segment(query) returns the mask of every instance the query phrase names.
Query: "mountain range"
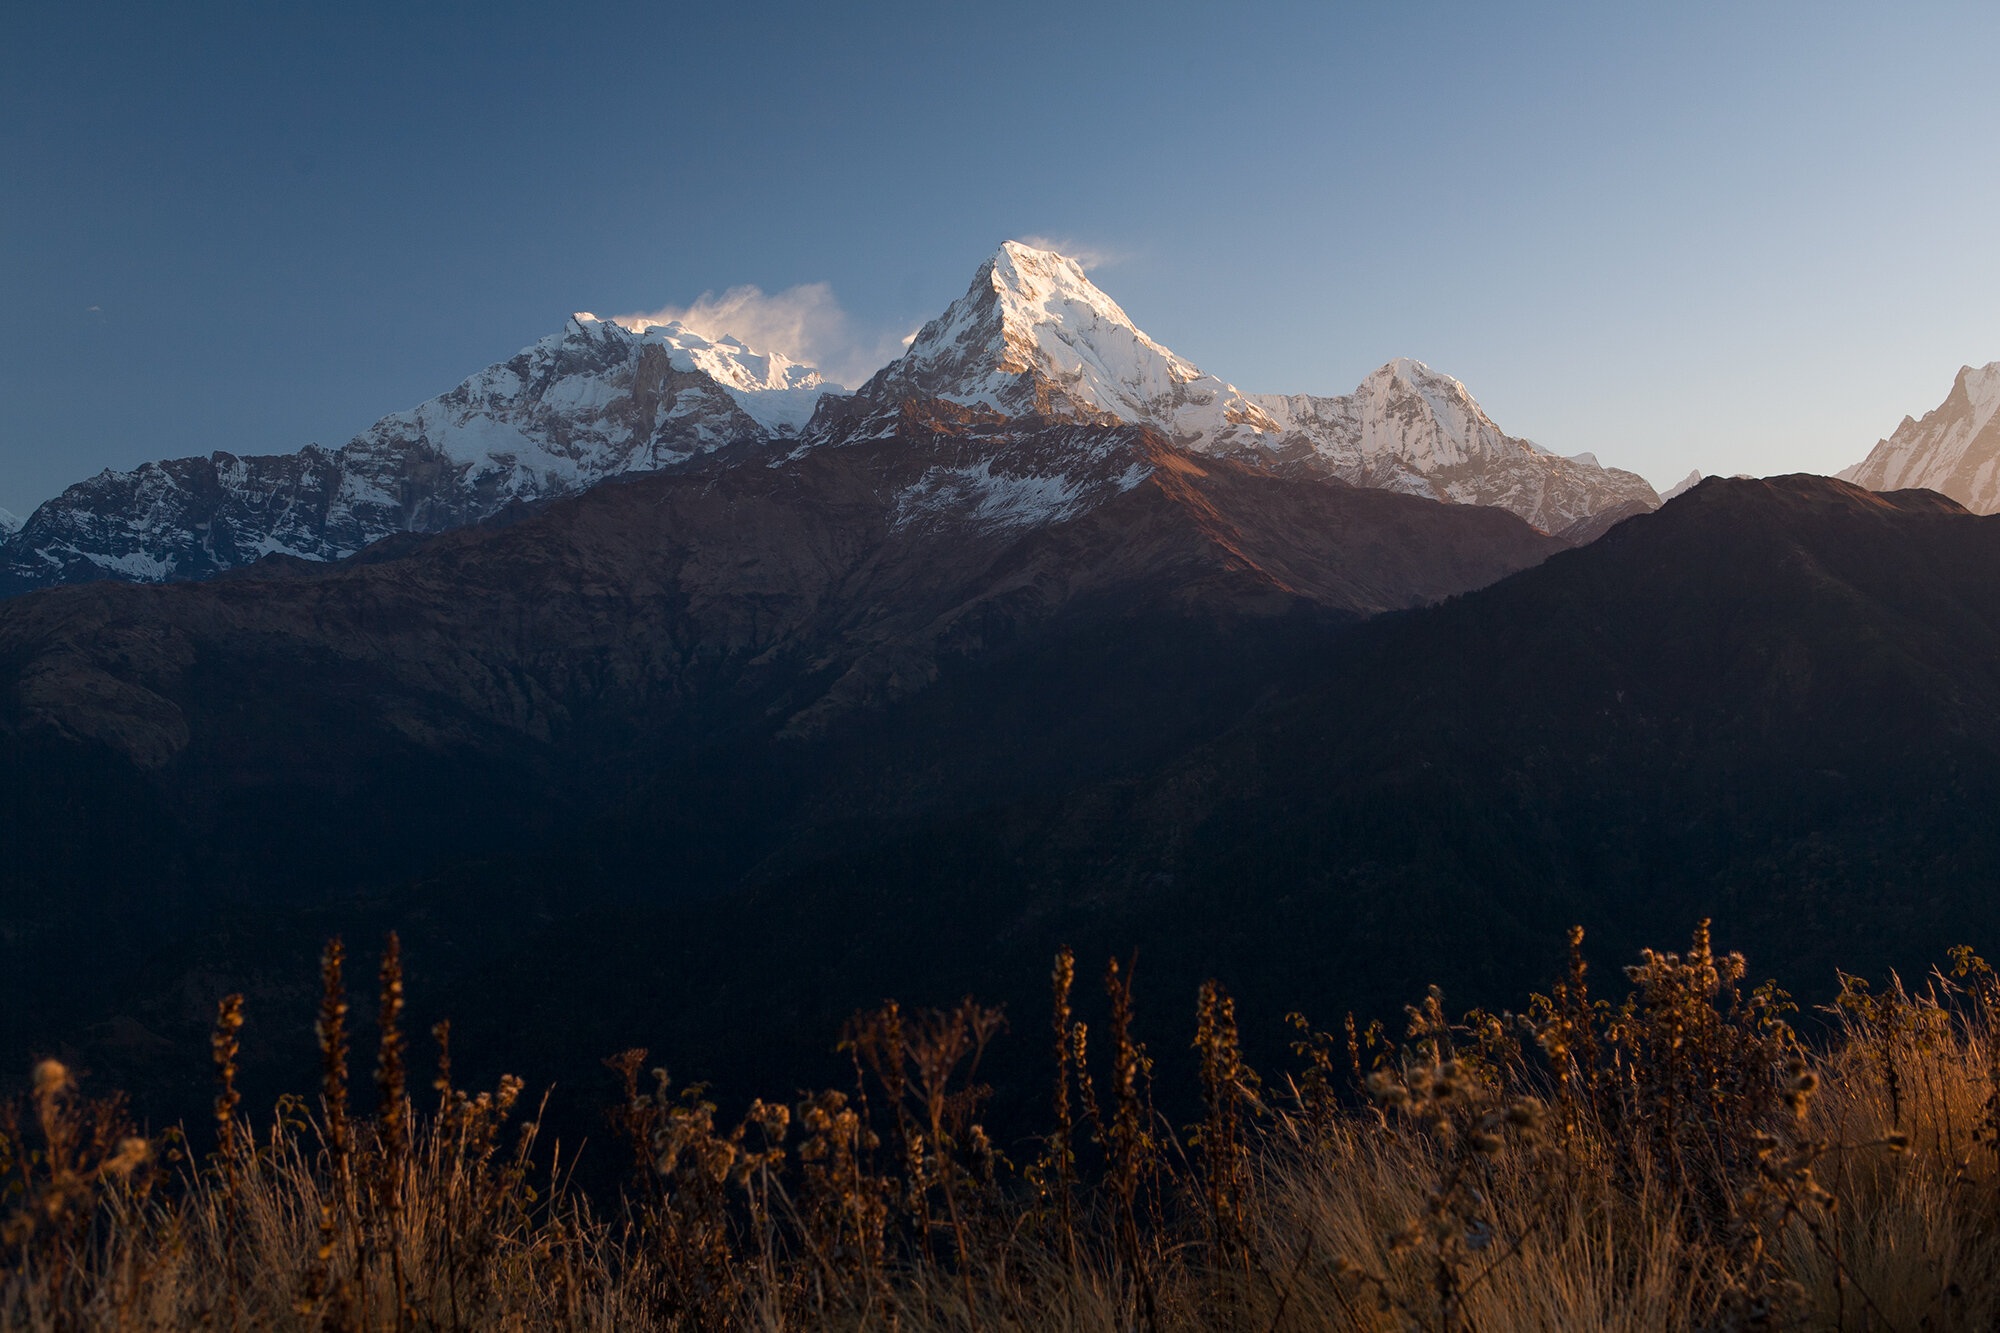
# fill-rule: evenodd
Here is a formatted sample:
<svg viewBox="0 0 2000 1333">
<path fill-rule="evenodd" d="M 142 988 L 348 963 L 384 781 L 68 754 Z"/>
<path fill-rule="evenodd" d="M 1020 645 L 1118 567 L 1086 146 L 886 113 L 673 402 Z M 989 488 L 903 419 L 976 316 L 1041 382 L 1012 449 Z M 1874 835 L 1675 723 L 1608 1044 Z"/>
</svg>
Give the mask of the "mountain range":
<svg viewBox="0 0 2000 1333">
<path fill-rule="evenodd" d="M 10 904 L 0 941 L 5 1050 L 28 1049 L 60 1030 L 97 1069 L 117 1069 L 176 1036 L 216 980 L 292 957 L 294 936 L 387 894 L 399 921 L 422 895 L 412 879 L 488 866 L 441 909 L 464 956 L 486 960 L 537 928 L 551 887 L 575 909 L 642 898 L 658 911 L 730 895 L 749 878 L 938 819 L 1124 772 L 1216 733 L 1348 627 L 1490 584 L 1565 547 L 1509 512 L 1294 476 L 1180 448 L 1150 428 L 1076 417 L 1009 417 L 975 403 L 863 393 L 821 421 L 818 445 L 743 457 L 726 447 L 427 537 L 386 540 L 335 562 L 275 556 L 207 580 L 154 585 L 105 580 L 39 590 L 0 605 L 0 901 Z M 513 897 L 512 867 L 552 855 L 532 906 Z M 203 962 L 218 929 L 232 937 L 235 961 Z"/>
<path fill-rule="evenodd" d="M 127 473 L 107 470 L 39 507 L 0 550 L 0 592 L 103 578 L 156 581 L 205 578 L 274 555 L 315 560 L 338 560 L 390 535 L 444 531 L 547 496 L 573 493 L 607 477 L 666 466 L 735 441 L 796 436 L 826 384 L 815 372 L 725 338 L 713 342 L 675 323 L 638 330 L 579 314 L 563 330 L 418 407 L 385 417 L 337 451 L 313 445 L 294 454 L 241 456 L 225 453 L 151 463 Z"/>
<path fill-rule="evenodd" d="M 677 323 L 633 328 L 580 313 L 557 333 L 412 410 L 388 415 L 343 447 L 276 455 L 215 454 L 104 472 L 44 504 L 0 544 L 0 595 L 99 578 L 151 581 L 201 579 L 272 556 L 336 561 L 387 537 L 447 530 L 620 476 L 673 466 L 721 450 L 736 460 L 791 453 L 855 436 L 854 421 L 918 396 L 1004 416 L 1148 427 L 1188 452 L 1232 458 L 1271 470 L 1510 510 L 1552 534 L 1614 508 L 1636 513 L 1659 502 L 1642 478 L 1580 458 L 1563 458 L 1501 431 L 1458 382 L 1410 359 L 1389 362 L 1347 397 L 1248 395 L 1194 367 L 1147 337 L 1069 258 L 1010 242 L 980 267 L 966 295 L 921 330 L 908 351 L 850 397 L 813 370 L 723 336 L 712 340 Z"/>
<path fill-rule="evenodd" d="M 1565 927 L 1580 921 L 1603 964 L 1716 916 L 1724 940 L 1810 994 L 1832 964 L 1918 967 L 1999 927 L 2000 843 L 1972 813 L 2000 799 L 2000 524 L 1928 489 L 1879 493 L 1831 478 L 1689 479 L 1663 507 L 1643 481 L 1502 435 L 1453 380 L 1395 361 L 1345 399 L 1246 396 L 1152 343 L 1067 259 L 1010 243 L 902 356 L 850 393 L 729 339 L 578 317 L 565 331 L 338 451 L 153 466 L 34 515 L 8 551 L 46 583 L 0 603 L 0 1061 L 51 1051 L 138 1090 L 156 1116 L 204 1106 L 204 1032 L 222 993 L 250 995 L 244 1066 L 290 1075 L 312 1059 L 313 957 L 326 934 L 404 933 L 418 1014 L 450 1017 L 468 1073 L 500 1053 L 580 1100 L 566 1134 L 595 1134 L 597 1057 L 635 1044 L 747 1095 L 810 1080 L 841 1017 L 886 995 L 939 1004 L 973 989 L 1034 1030 L 1049 952 L 1139 955 L 1163 1032 L 1207 974 L 1235 988 L 1260 1061 L 1284 1012 L 1389 1014 L 1443 976 L 1455 1004 L 1506 1002 L 1550 975 Z M 1002 1104 L 1038 1096 L 1001 1051 L 990 1068 Z"/>
</svg>

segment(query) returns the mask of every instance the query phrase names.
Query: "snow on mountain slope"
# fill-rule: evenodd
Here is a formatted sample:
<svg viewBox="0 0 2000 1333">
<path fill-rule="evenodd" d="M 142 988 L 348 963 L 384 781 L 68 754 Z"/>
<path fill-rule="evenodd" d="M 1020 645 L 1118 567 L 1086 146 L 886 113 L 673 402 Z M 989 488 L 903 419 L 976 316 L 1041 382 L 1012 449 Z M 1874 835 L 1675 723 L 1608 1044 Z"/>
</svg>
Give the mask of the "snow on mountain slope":
<svg viewBox="0 0 2000 1333">
<path fill-rule="evenodd" d="M 1635 474 L 1599 465 L 1592 454 L 1562 457 L 1500 430 L 1460 382 L 1415 360 L 1400 357 L 1368 375 L 1353 394 L 1332 398 L 1307 395 L 1258 395 L 1253 400 L 1279 424 L 1275 449 L 1296 462 L 1353 484 L 1401 491 L 1455 503 L 1494 505 L 1508 509 L 1554 533 L 1583 518 L 1637 502 L 1651 509 L 1660 502 L 1648 483 Z"/>
<path fill-rule="evenodd" d="M 1637 502 L 1656 507 L 1658 498 L 1642 477 L 1599 466 L 1590 454 L 1565 459 L 1499 430 L 1460 383 L 1413 360 L 1395 360 L 1369 376 L 1352 396 L 1250 395 L 1192 365 L 1143 333 L 1069 258 L 1008 241 L 981 267 L 966 295 L 921 330 L 907 353 L 871 379 L 857 397 L 885 408 L 914 396 L 928 396 L 1011 415 L 1034 414 L 1150 426 L 1185 448 L 1452 502 L 1503 506 L 1552 533 L 1590 514 Z"/>
<path fill-rule="evenodd" d="M 1009 240 L 979 269 L 966 295 L 921 329 L 906 354 L 876 374 L 860 393 L 867 400 L 891 403 L 914 396 L 940 397 L 964 405 L 989 407 L 1009 416 L 1030 414 L 1151 426 L 1181 446 L 1208 451 L 1251 442 L 1273 424 L 1244 394 L 1171 353 L 1138 329 L 1112 299 L 1090 282 L 1076 261 Z"/>
<path fill-rule="evenodd" d="M 198 579 L 274 554 L 336 560 L 392 533 L 432 532 L 479 521 L 517 504 L 577 492 L 609 477 L 677 465 L 730 445 L 797 441 L 785 454 L 897 433 L 909 404 L 945 405 L 949 451 L 907 499 L 911 521 L 945 506 L 970 522 L 1018 525 L 1059 521 L 1104 492 L 1097 483 L 1073 493 L 1067 480 L 1090 466 L 1062 456 L 1054 423 L 1145 426 L 1186 452 L 1232 457 L 1280 475 L 1320 476 L 1452 502 L 1504 507 L 1550 533 L 1617 507 L 1659 503 L 1642 478 L 1598 466 L 1590 454 L 1565 459 L 1499 430 L 1459 382 L 1408 359 L 1388 363 L 1346 397 L 1248 396 L 1150 339 L 1070 258 L 1009 241 L 980 267 L 967 293 L 918 333 L 906 353 L 848 396 L 809 367 L 674 323 L 635 327 L 579 313 L 560 331 L 419 406 L 383 418 L 340 449 L 244 457 L 225 452 L 100 474 L 43 506 L 11 537 L 0 538 L 0 594 L 89 578 Z M 1012 436 L 1046 431 L 1042 445 L 988 458 L 977 441 L 1003 421 Z"/>
<path fill-rule="evenodd" d="M 385 417 L 337 451 L 314 445 L 293 454 L 240 457 L 230 453 L 149 463 L 129 472 L 105 471 L 42 506 L 0 548 L 0 593 L 102 577 L 147 581 L 200 578 L 278 553 L 318 561 L 340 558 L 395 532 L 433 532 L 483 519 L 513 504 L 574 492 L 610 476 L 671 465 L 729 444 L 795 436 L 831 385 L 812 369 L 727 337 L 711 340 L 677 323 L 634 329 L 579 313 L 563 329 L 415 408 Z"/>
<path fill-rule="evenodd" d="M 6 509 L 0 507 L 0 535 L 10 534 L 18 530 L 22 525 L 22 520 Z"/>
<path fill-rule="evenodd" d="M 1683 479 L 1667 490 L 1661 493 L 1661 500 L 1663 504 L 1692 489 L 1704 479 L 1702 473 L 1697 469 L 1692 471 Z"/>
<path fill-rule="evenodd" d="M 732 337 L 713 342 L 675 323 L 637 330 L 581 312 L 562 331 L 410 411 L 385 417 L 348 447 L 377 452 L 427 445 L 466 467 L 466 481 L 498 495 L 533 497 L 570 490 L 610 475 L 663 466 L 741 439 L 796 434 L 800 418 L 829 386 L 815 371 L 774 354 L 756 354 Z"/>
<path fill-rule="evenodd" d="M 842 388 L 824 379 L 814 368 L 792 361 L 777 353 L 758 353 L 728 334 L 712 341 L 676 322 L 638 327 L 642 342 L 655 343 L 668 349 L 670 361 L 677 370 L 705 372 L 726 390 L 743 412 L 776 437 L 795 435 L 806 424 L 822 394 Z"/>
<path fill-rule="evenodd" d="M 1837 474 L 1840 478 L 1876 491 L 1924 488 L 1941 492 L 1978 514 L 2000 513 L 2000 360 L 1980 368 L 1962 367 L 1943 403 L 1918 421 L 1906 417 L 1890 437 L 1879 441 L 1863 461 Z"/>
</svg>

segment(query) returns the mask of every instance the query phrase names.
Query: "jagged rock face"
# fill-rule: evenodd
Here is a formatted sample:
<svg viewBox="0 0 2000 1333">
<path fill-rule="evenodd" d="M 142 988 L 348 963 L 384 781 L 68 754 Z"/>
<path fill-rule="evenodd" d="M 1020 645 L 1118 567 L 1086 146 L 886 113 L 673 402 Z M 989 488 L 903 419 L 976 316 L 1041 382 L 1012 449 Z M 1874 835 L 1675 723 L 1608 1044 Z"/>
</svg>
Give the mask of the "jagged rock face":
<svg viewBox="0 0 2000 1333">
<path fill-rule="evenodd" d="M 279 551 L 323 560 L 350 554 L 389 532 L 405 529 L 411 508 L 428 509 L 439 526 L 478 517 L 453 499 L 448 461 L 428 448 L 376 461 L 373 468 L 351 468 L 342 453 L 310 446 L 296 454 L 241 458 L 226 453 L 152 463 L 129 472 L 106 471 L 40 507 L 7 547 L 8 561 L 0 580 L 6 591 L 107 577 L 145 582 L 206 577 Z"/>
<path fill-rule="evenodd" d="M 1490 505 L 1508 509 L 1551 533 L 1606 510 L 1640 506 L 1649 510 L 1660 503 L 1649 483 L 1635 474 L 1598 465 L 1592 456 L 1561 457 L 1499 429 L 1460 382 L 1416 361 L 1398 358 L 1370 374 L 1352 395 L 1330 398 L 1307 395 L 1263 395 L 1254 399 L 1277 423 L 1276 451 L 1293 465 L 1321 471 L 1353 484 L 1394 490 L 1461 504 Z"/>
<path fill-rule="evenodd" d="M 151 463 L 129 472 L 106 471 L 42 506 L 0 550 L 0 593 L 97 578 L 171 582 L 203 578 L 276 553 L 314 560 L 339 560 L 392 533 L 436 532 L 485 518 L 513 504 L 573 493 L 613 475 L 668 466 L 728 444 L 795 436 L 827 384 L 813 369 L 753 351 L 732 339 L 710 341 L 676 323 L 632 330 L 583 313 L 556 334 L 419 407 L 383 418 L 338 451 L 311 446 L 294 454 L 241 457 L 228 453 Z"/>
<path fill-rule="evenodd" d="M 1949 496 L 1976 514 L 2000 513 L 2000 361 L 1977 369 L 1962 366 L 1944 403 L 1918 421 L 1906 417 L 1891 436 L 1879 442 L 1864 460 L 1838 474 L 1840 478 L 1879 492 L 1923 487 Z"/>
</svg>

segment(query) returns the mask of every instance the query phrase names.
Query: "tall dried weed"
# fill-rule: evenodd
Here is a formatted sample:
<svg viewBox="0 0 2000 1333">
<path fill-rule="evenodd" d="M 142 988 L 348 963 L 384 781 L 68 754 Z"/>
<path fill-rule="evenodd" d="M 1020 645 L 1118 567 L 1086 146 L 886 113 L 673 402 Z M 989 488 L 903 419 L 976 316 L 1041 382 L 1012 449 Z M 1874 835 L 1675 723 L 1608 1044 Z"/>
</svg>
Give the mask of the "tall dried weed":
<svg viewBox="0 0 2000 1333">
<path fill-rule="evenodd" d="M 1391 1030 L 1349 1018 L 1333 1033 L 1291 1014 L 1293 1068 L 1267 1080 L 1247 1064 L 1234 1000 L 1214 981 L 1192 997 L 1199 1120 L 1177 1127 L 1156 1109 L 1132 959 L 1106 966 L 1099 1039 L 1076 1013 L 1076 959 L 1062 952 L 1050 977 L 1051 1123 L 1017 1168 L 988 1134 L 978 1067 L 1004 1020 L 970 998 L 947 1010 L 860 1012 L 840 1035 L 854 1083 L 750 1106 L 729 1122 L 703 1086 L 680 1087 L 640 1049 L 610 1059 L 624 1093 L 609 1115 L 630 1156 L 629 1184 L 608 1206 L 575 1188 L 512 1077 L 477 1092 L 454 1084 L 450 1025 L 436 1024 L 433 1095 L 413 1094 L 399 946 L 390 936 L 379 967 L 373 1114 L 354 1109 L 344 950 L 336 939 L 322 955 L 317 1095 L 282 1098 L 267 1119 L 245 1116 L 237 1084 L 244 1001 L 227 996 L 214 1026 L 214 1151 L 194 1157 L 178 1135 L 139 1135 L 118 1096 L 87 1096 L 63 1064 L 43 1060 L 0 1119 L 0 1329 L 532 1329 L 1289 1330 L 1967 1330 L 2000 1328 L 2000 978 L 1968 949 L 1915 986 L 1845 976 L 1814 1040 L 1802 1036 L 1789 998 L 1713 947 L 1705 922 L 1682 953 L 1643 953 L 1616 1004 L 1593 993 L 1577 930 L 1565 975 L 1518 1013 L 1453 1013 L 1435 987 Z"/>
</svg>

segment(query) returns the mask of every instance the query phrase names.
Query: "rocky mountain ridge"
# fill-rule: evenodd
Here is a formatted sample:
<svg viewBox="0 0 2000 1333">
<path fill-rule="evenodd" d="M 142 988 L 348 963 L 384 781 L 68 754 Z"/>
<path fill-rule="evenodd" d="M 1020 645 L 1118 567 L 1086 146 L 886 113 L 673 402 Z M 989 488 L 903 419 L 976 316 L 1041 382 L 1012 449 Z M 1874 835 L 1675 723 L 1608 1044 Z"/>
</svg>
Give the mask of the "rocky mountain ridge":
<svg viewBox="0 0 2000 1333">
<path fill-rule="evenodd" d="M 1276 439 L 1266 445 L 1291 464 L 1354 484 L 1422 495 L 1452 503 L 1489 505 L 1507 509 L 1554 533 L 1610 510 L 1647 511 L 1661 503 L 1650 484 L 1636 474 L 1600 465 L 1592 454 L 1562 457 L 1500 430 L 1460 382 L 1417 361 L 1401 357 L 1372 372 L 1352 394 L 1339 397 L 1260 395 L 1254 399 L 1277 423 Z"/>
<path fill-rule="evenodd" d="M 1191 452 L 1229 456 L 1259 466 L 1457 503 L 1500 506 L 1553 533 L 1607 509 L 1657 508 L 1658 496 L 1637 474 L 1602 467 L 1589 453 L 1564 458 L 1499 429 L 1460 382 L 1406 357 L 1375 370 L 1350 396 L 1250 395 L 1190 364 L 1150 338 L 1069 258 L 1009 241 L 978 271 L 966 295 L 920 331 L 907 354 L 874 376 L 856 397 L 883 406 L 915 393 L 1011 415 L 1029 414 L 1150 426 Z"/>
<path fill-rule="evenodd" d="M 1701 483 L 1705 476 L 1696 468 L 1680 481 L 1661 493 L 1662 504 L 1685 493 Z"/>
<path fill-rule="evenodd" d="M 936 678 L 940 656 L 970 651 L 1000 623 L 1031 626 L 1080 598 L 1155 601 L 1180 613 L 1264 615 L 1295 601 L 1351 618 L 1427 604 L 1536 563 L 1561 545 L 1501 511 L 1450 507 L 1331 483 L 1293 483 L 1224 459 L 1194 459 L 1146 429 L 1077 422 L 1029 428 L 907 400 L 896 431 L 757 465 L 716 464 L 653 472 L 556 502 L 510 526 L 467 525 L 381 558 L 267 565 L 232 578 L 169 591 L 102 584 L 9 603 L 0 615 L 0 673 L 18 667 L 7 732 L 93 738 L 147 769 L 169 764 L 192 737 L 179 694 L 191 661 L 229 658 L 236 644 L 296 642 L 303 657 L 374 664 L 416 697 L 441 692 L 488 727 L 545 740 L 576 720 L 563 700 L 592 644 L 619 659 L 649 644 L 601 686 L 638 703 L 651 692 L 681 708 L 729 660 L 727 693 L 758 695 L 765 680 L 789 681 L 766 707 L 780 731 L 809 734 L 830 718 L 918 691 Z"/>
<path fill-rule="evenodd" d="M 1978 514 L 2000 513 L 2000 361 L 1977 368 L 1962 366 L 1945 401 L 1918 421 L 1907 416 L 1890 436 L 1879 441 L 1864 460 L 1838 474 L 1841 479 L 1878 491 L 1921 488 L 1939 491 Z"/>
<path fill-rule="evenodd" d="M 740 461 L 895 433 L 904 403 L 948 403 L 967 418 L 1146 427 L 1191 454 L 1227 457 L 1283 475 L 1323 478 L 1453 502 L 1503 507 L 1554 533 L 1609 509 L 1651 508 L 1658 500 L 1643 479 L 1578 458 L 1562 458 L 1499 430 L 1459 382 L 1408 359 L 1388 363 L 1348 397 L 1248 396 L 1149 339 L 1069 258 L 1008 241 L 979 270 L 966 294 L 920 331 L 908 351 L 850 396 L 808 367 L 673 323 L 636 329 L 581 313 L 555 334 L 414 409 L 389 415 L 338 450 L 314 445 L 293 454 L 176 459 L 98 475 L 42 506 L 0 545 L 0 595 L 101 577 L 141 582 L 197 580 L 271 556 L 340 560 L 391 534 L 443 531 L 621 476 L 679 466 L 713 454 Z M 942 492 L 983 497 L 967 511 L 979 522 L 1037 523 L 1075 511 L 1070 460 L 1044 449 L 1036 470 L 1020 471 L 1021 457 L 974 459 L 962 451 L 910 495 L 911 518 L 933 510 Z"/>
<path fill-rule="evenodd" d="M 727 339 L 712 341 L 676 323 L 637 330 L 579 313 L 563 329 L 416 408 L 386 416 L 339 450 L 312 445 L 292 454 L 243 456 L 226 453 L 149 463 L 128 472 L 107 470 L 38 508 L 0 548 L 0 594 L 100 577 L 149 582 L 199 579 L 276 554 L 312 560 L 340 560 L 393 533 L 440 531 L 480 520 L 513 505 L 578 491 L 610 476 L 668 466 L 737 441 L 794 436 L 827 385 L 817 372 Z"/>
</svg>

